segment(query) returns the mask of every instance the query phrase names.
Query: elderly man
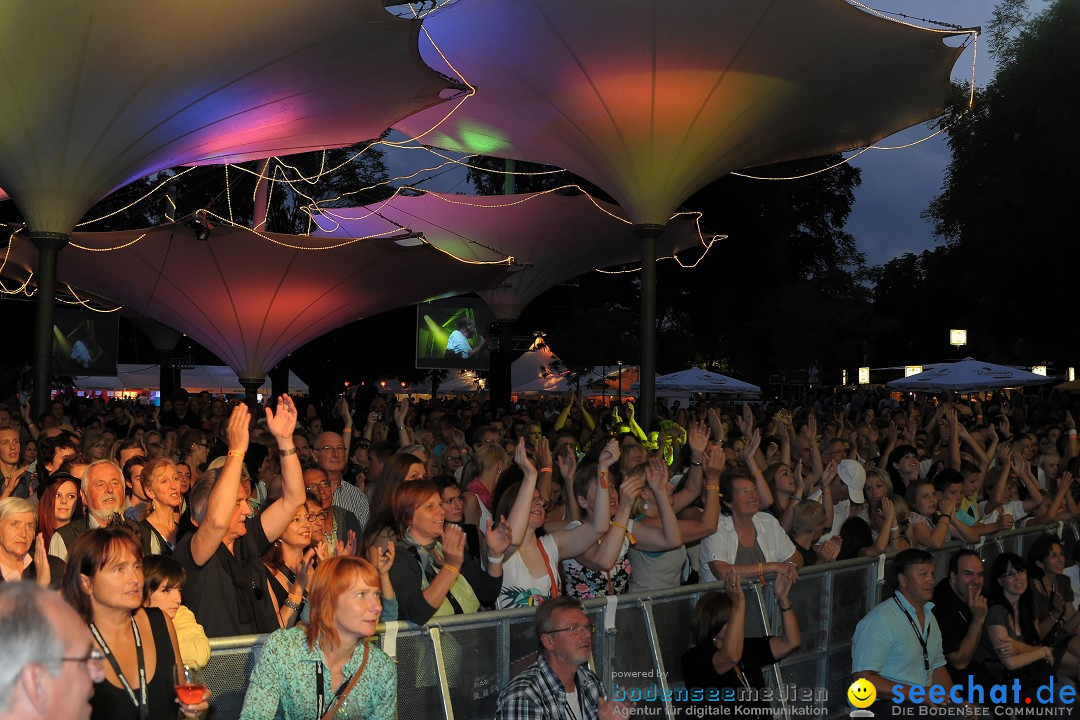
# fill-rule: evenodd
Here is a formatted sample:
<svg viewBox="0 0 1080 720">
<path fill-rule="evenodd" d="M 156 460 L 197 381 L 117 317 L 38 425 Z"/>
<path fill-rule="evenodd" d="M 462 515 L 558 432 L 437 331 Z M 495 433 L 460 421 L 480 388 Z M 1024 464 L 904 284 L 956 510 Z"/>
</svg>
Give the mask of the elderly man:
<svg viewBox="0 0 1080 720">
<path fill-rule="evenodd" d="M 184 605 L 191 609 L 209 637 L 231 636 L 272 632 L 279 626 L 261 556 L 283 534 L 306 499 L 301 466 L 292 439 L 296 421 L 296 410 L 289 396 L 283 395 L 278 401 L 276 414 L 267 407 L 267 428 L 277 440 L 281 460 L 282 496 L 254 517 L 248 502 L 249 490 L 241 483 L 241 469 L 249 441 L 250 414 L 245 404 L 235 407 L 228 421 L 229 452 L 219 473 L 209 472 L 198 480 L 191 490 L 189 498 L 192 520 L 197 530 L 179 539 L 173 556 L 187 572 L 188 580 L 182 591 Z"/>
<path fill-rule="evenodd" d="M 92 635 L 77 613 L 56 595 L 27 581 L 0 584 L 0 655 L 4 660 L 0 668 L 0 720 L 30 720 L 60 718 L 75 720 L 90 718 L 93 683 L 105 681 L 103 657 L 94 647 Z"/>
<path fill-rule="evenodd" d="M 366 528 L 370 512 L 368 499 L 362 491 L 355 486 L 342 480 L 347 461 L 346 450 L 342 436 L 334 432 L 324 432 L 317 436 L 314 449 L 314 456 L 318 467 L 325 471 L 330 481 L 333 492 L 333 504 L 352 513 L 361 528 Z"/>
<path fill-rule="evenodd" d="M 49 545 L 49 554 L 66 561 L 69 550 L 78 536 L 90 529 L 107 526 L 116 514 L 121 512 L 125 496 L 125 483 L 120 468 L 110 460 L 100 460 L 90 464 L 82 475 L 81 490 L 82 500 L 88 511 L 87 515 L 81 518 L 75 519 L 55 532 Z"/>
<path fill-rule="evenodd" d="M 601 696 L 602 688 L 596 675 L 587 666 L 591 651 L 593 627 L 580 602 L 566 596 L 545 601 L 536 612 L 535 627 L 542 653 L 535 663 L 511 680 L 498 698 L 496 720 L 613 720 L 629 717 L 632 708 L 627 703 L 610 701 Z"/>
</svg>

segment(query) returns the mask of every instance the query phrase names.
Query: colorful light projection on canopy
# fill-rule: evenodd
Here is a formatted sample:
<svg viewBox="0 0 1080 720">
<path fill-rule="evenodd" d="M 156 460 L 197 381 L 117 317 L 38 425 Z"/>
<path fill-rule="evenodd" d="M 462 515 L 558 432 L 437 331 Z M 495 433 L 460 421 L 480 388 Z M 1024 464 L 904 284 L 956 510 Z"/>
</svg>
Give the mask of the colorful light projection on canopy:
<svg viewBox="0 0 1080 720">
<path fill-rule="evenodd" d="M 618 219 L 620 208 L 582 195 L 565 195 L 551 192 L 533 195 L 469 196 L 433 193 L 416 196 L 397 195 L 386 202 L 362 207 L 326 209 L 314 218 L 320 229 L 312 234 L 329 237 L 363 237 L 403 227 L 420 234 L 438 248 L 472 261 L 489 261 L 512 255 L 524 267 L 508 280 L 508 286 L 480 293 L 499 319 L 516 319 L 529 302 L 551 287 L 591 270 L 635 261 L 640 255 L 640 245 L 627 221 Z M 702 238 L 693 215 L 680 215 L 660 240 L 659 254 L 669 256 L 686 249 L 692 263 L 708 248 L 713 238 Z"/>
<path fill-rule="evenodd" d="M 391 237 L 360 240 L 344 245 L 318 238 L 262 233 L 229 226 L 213 227 L 206 241 L 199 241 L 190 225 L 172 223 L 149 229 L 106 233 L 74 233 L 69 247 L 59 256 L 59 281 L 123 305 L 128 309 L 188 334 L 219 357 L 242 378 L 260 378 L 282 358 L 305 343 L 357 319 L 427 300 L 485 289 L 502 284 L 513 270 L 508 263 L 477 265 L 464 263 L 428 245 L 402 246 Z M 17 235 L 13 240 L 10 263 L 26 269 L 36 267 L 37 253 L 31 242 Z"/>
<path fill-rule="evenodd" d="M 624 0 L 464 0 L 427 16 L 424 26 L 449 61 L 477 91 L 445 123 L 424 137 L 424 142 L 441 147 L 556 165 L 589 179 L 611 195 L 635 223 L 663 225 L 678 206 L 700 188 L 734 170 L 858 148 L 940 114 L 950 96 L 950 72 L 961 49 L 944 44 L 946 34 L 894 23 L 838 0 L 645 0 L 628 5 Z M 411 135 L 428 130 L 439 118 L 429 109 L 395 125 Z M 424 39 L 420 51 L 432 67 L 452 75 L 452 71 Z"/>
<path fill-rule="evenodd" d="M 68 233 L 87 209 L 114 189 L 157 170 L 187 164 L 225 163 L 341 146 L 377 137 L 396 120 L 440 102 L 439 93 L 451 85 L 421 61 L 417 45 L 419 23 L 387 14 L 380 0 L 186 0 L 182 2 L 132 2 L 128 0 L 6 0 L 0 8 L 0 185 L 12 196 L 32 231 Z"/>
</svg>

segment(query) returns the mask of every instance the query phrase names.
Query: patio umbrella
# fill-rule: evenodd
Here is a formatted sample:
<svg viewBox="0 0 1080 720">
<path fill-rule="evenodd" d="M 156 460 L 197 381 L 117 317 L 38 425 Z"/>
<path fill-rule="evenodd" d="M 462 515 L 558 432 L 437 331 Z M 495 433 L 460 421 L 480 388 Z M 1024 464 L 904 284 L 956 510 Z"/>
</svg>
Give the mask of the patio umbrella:
<svg viewBox="0 0 1080 720">
<path fill-rule="evenodd" d="M 760 387 L 720 374 L 696 368 L 689 369 L 657 377 L 655 383 L 656 393 L 683 393 L 704 392 L 728 394 L 761 394 Z M 638 382 L 631 387 L 636 391 L 641 386 Z"/>
<path fill-rule="evenodd" d="M 1012 367 L 977 361 L 969 357 L 957 362 L 941 364 L 917 374 L 887 383 L 887 387 L 904 392 L 937 392 L 952 391 L 960 393 L 968 393 L 996 389 L 1021 387 L 1049 382 L 1050 378 Z"/>
</svg>

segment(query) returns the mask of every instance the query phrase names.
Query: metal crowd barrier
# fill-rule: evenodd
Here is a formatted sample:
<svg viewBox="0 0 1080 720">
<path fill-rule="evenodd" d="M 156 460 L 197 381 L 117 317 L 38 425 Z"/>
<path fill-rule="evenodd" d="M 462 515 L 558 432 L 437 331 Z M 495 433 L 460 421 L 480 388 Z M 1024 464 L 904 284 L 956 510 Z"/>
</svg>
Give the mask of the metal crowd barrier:
<svg viewBox="0 0 1080 720">
<path fill-rule="evenodd" d="M 532 608 L 437 618 L 425 627 L 393 622 L 381 629 L 380 644 L 398 663 L 398 717 L 409 720 L 475 720 L 493 718 L 499 690 L 536 659 L 538 647 L 533 628 Z M 802 570 L 791 594 L 801 632 L 801 646 L 766 674 L 774 710 L 781 718 L 848 717 L 846 691 L 850 683 L 851 642 L 858 620 L 894 590 L 891 555 L 815 566 Z M 688 712 L 679 659 L 691 645 L 690 614 L 700 594 L 721 588 L 718 582 L 588 601 L 585 607 L 599 628 L 593 639 L 593 664 L 609 695 L 638 701 L 636 717 L 701 717 Z M 225 720 L 239 716 L 247 685 L 266 635 L 212 639 L 212 657 L 203 675 L 214 695 L 209 720 Z M 975 548 L 988 566 L 1002 551 L 1023 554 L 1032 541 L 1050 531 L 1061 537 L 1069 558 L 1080 536 L 1075 522 L 1010 531 L 986 539 Z M 771 583 L 744 582 L 747 605 L 747 638 L 779 633 L 780 618 Z M 949 555 L 963 545 L 952 543 L 934 553 L 936 580 L 946 577 Z"/>
</svg>

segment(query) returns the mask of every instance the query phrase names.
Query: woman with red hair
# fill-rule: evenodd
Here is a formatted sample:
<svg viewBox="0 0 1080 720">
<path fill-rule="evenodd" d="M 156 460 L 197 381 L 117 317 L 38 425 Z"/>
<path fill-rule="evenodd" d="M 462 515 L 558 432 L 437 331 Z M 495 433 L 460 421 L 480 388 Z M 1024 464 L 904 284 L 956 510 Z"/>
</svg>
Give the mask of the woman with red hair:
<svg viewBox="0 0 1080 720">
<path fill-rule="evenodd" d="M 351 717 L 372 720 L 393 720 L 396 715 L 396 665 L 383 651 L 369 642 L 375 632 L 381 611 L 379 572 L 368 561 L 354 556 L 338 556 L 322 562 L 314 573 L 309 591 L 310 619 L 308 625 L 279 630 L 271 634 L 263 648 L 249 685 L 240 719 L 247 720 L 282 717 L 286 720 L 309 720 L 313 718 Z"/>
<path fill-rule="evenodd" d="M 39 532 L 43 535 L 46 548 L 48 548 L 53 534 L 71 521 L 83 517 L 83 508 L 80 496 L 80 486 L 76 479 L 65 473 L 56 473 L 52 482 L 45 490 L 37 507 Z"/>
</svg>

